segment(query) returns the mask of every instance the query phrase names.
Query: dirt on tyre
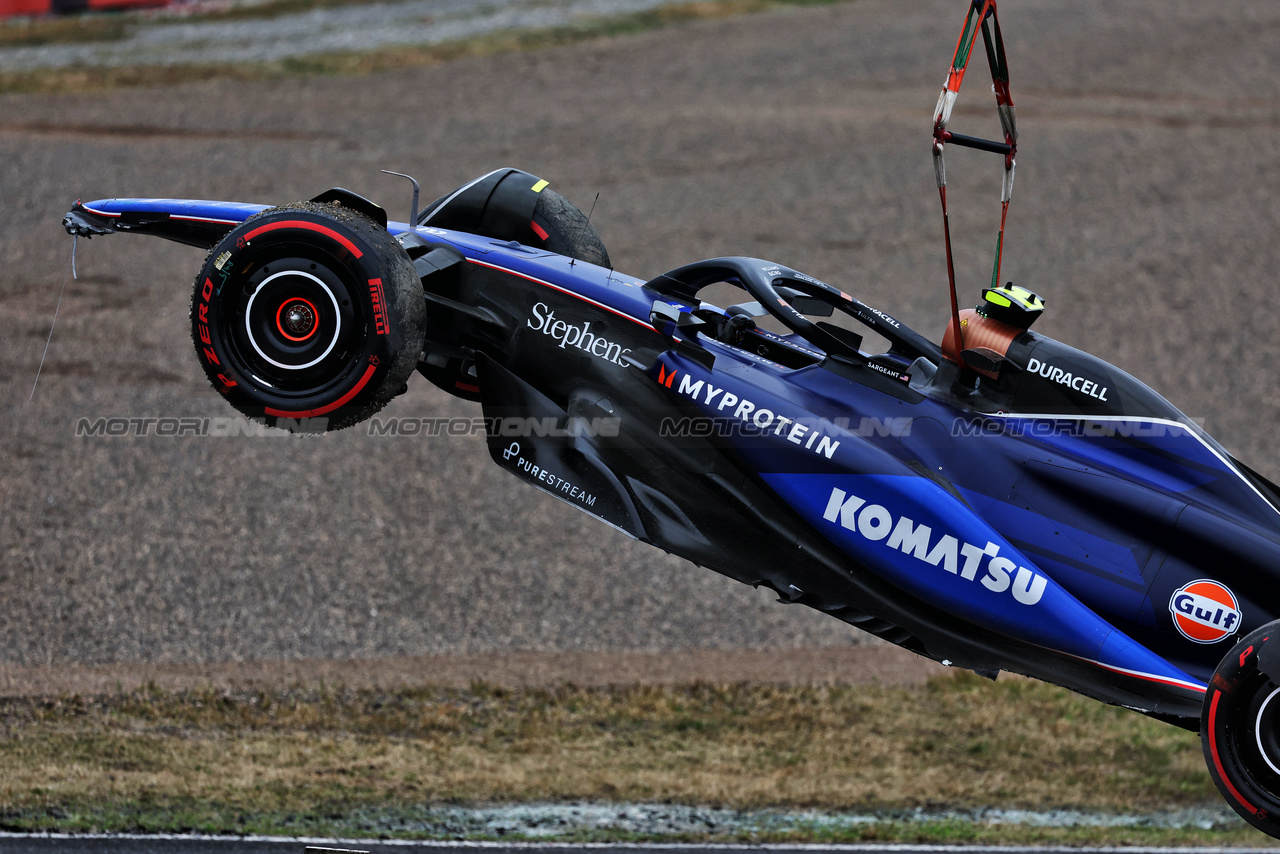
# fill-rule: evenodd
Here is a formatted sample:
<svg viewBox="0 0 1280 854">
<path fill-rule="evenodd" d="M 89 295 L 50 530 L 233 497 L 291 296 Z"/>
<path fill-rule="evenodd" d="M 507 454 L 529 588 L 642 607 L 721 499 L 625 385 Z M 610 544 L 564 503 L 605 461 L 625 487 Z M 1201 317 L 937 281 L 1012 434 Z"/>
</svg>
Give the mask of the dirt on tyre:
<svg viewBox="0 0 1280 854">
<path fill-rule="evenodd" d="M 212 250 L 195 281 L 191 317 L 196 354 L 212 385 L 239 411 L 252 419 L 296 432 L 319 432 L 341 429 L 368 418 L 404 389 L 421 353 L 426 327 L 425 306 L 419 277 L 405 251 L 389 232 L 362 214 L 338 205 L 301 202 L 265 210 L 235 228 Z"/>
<path fill-rule="evenodd" d="M 612 266 L 608 253 L 599 234 L 583 212 L 561 195 L 549 189 L 545 189 L 540 192 L 531 223 L 536 236 L 541 239 L 541 245 L 550 251 L 585 262 L 608 268 Z"/>
<path fill-rule="evenodd" d="M 434 200 L 423 209 L 417 224 L 461 231 L 505 241 L 513 240 L 527 246 L 543 248 L 570 258 L 608 268 L 612 267 L 608 253 L 599 234 L 590 221 L 590 217 L 563 196 L 548 187 L 548 182 L 522 170 L 508 168 L 495 171 Z"/>
<path fill-rule="evenodd" d="M 1262 627 L 1247 635 L 1219 662 L 1206 694 L 1201 720 L 1202 746 L 1211 777 L 1225 799 L 1239 815 L 1256 828 L 1274 837 L 1280 836 L 1280 620 Z"/>
<path fill-rule="evenodd" d="M 584 262 L 612 269 L 612 264 L 602 239 L 587 215 L 562 195 L 544 186 L 546 182 L 530 174 L 516 170 L 508 170 L 515 184 L 531 191 L 534 200 L 528 204 L 532 214 L 507 210 L 505 217 L 489 213 L 494 208 L 501 208 L 501 204 L 493 201 L 492 187 L 487 185 L 473 199 L 457 198 L 475 185 L 468 185 L 429 204 L 418 222 L 481 235 L 499 240 L 512 240 Z M 473 361 L 469 358 L 455 357 L 442 364 L 427 362 L 420 366 L 421 373 L 435 385 L 452 395 L 474 401 L 482 400 Z"/>
</svg>

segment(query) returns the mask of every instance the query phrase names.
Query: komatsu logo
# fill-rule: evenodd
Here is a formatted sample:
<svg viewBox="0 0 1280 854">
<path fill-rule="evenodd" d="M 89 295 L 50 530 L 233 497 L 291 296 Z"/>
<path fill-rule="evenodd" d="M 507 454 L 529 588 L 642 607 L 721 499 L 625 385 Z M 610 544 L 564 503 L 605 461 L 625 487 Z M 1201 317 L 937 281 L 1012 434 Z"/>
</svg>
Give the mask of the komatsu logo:
<svg viewBox="0 0 1280 854">
<path fill-rule="evenodd" d="M 834 487 L 822 518 L 857 533 L 871 542 L 883 542 L 885 548 L 900 550 L 919 561 L 970 581 L 978 580 L 985 588 L 995 593 L 1010 592 L 1014 600 L 1024 605 L 1034 605 L 1039 602 L 1047 586 L 1047 578 L 1002 556 L 998 545 L 991 541 L 980 547 L 960 540 L 950 534 L 943 534 L 935 540 L 932 529 L 905 516 L 896 517 L 884 506 L 866 503 L 864 499 Z"/>
<path fill-rule="evenodd" d="M 1230 636 L 1239 628 L 1242 616 L 1236 597 L 1228 588 L 1212 580 L 1202 579 L 1186 584 L 1172 595 L 1169 607 L 1176 628 L 1186 638 L 1196 643 L 1209 644 L 1218 642 Z"/>
</svg>

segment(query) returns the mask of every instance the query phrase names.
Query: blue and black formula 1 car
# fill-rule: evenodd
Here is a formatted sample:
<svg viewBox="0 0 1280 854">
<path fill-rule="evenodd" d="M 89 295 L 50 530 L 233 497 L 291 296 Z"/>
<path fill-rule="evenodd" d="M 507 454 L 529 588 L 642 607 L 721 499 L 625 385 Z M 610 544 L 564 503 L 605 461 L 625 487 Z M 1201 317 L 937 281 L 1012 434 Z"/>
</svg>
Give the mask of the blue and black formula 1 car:
<svg viewBox="0 0 1280 854">
<path fill-rule="evenodd" d="M 988 288 L 978 309 L 960 313 L 966 366 L 891 316 L 787 266 L 741 256 L 700 261 L 645 282 L 612 271 L 598 236 L 582 214 L 529 173 L 506 168 L 484 176 L 424 211 L 416 225 L 388 222 L 382 209 L 343 190 L 282 207 L 194 201 L 111 199 L 76 205 L 64 222 L 73 234 L 145 233 L 212 248 L 195 282 L 191 316 L 196 353 L 213 386 L 243 413 L 292 430 L 337 429 L 366 418 L 399 393 L 415 370 L 449 393 L 481 402 L 493 461 L 525 481 L 638 538 L 746 583 L 772 587 L 786 601 L 804 603 L 932 659 L 994 676 L 1000 669 L 1026 674 L 1202 732 L 1211 771 L 1233 806 L 1270 834 L 1280 813 L 1280 636 L 1280 490 L 1238 461 L 1157 393 L 1108 363 L 1026 329 L 1042 305 L 1017 287 Z M 728 282 L 746 292 L 741 302 L 722 309 L 698 299 L 705 286 Z M 858 333 L 838 317 L 861 324 L 891 344 L 885 352 L 865 353 Z"/>
<path fill-rule="evenodd" d="M 116 198 L 76 204 L 63 222 L 71 234 L 148 233 L 210 250 L 195 283 L 190 319 L 197 356 L 214 388 L 242 413 L 289 430 L 332 430 L 364 420 L 402 391 L 415 370 L 446 391 L 482 405 L 492 460 L 507 471 L 629 535 L 748 584 L 769 586 L 785 601 L 806 604 L 929 658 L 994 677 L 1001 670 L 1027 674 L 1201 733 L 1209 772 L 1232 807 L 1257 828 L 1280 837 L 1280 489 L 1241 463 L 1155 391 L 1103 360 L 1029 330 L 1044 302 L 1012 284 L 987 288 L 977 309 L 954 312 L 941 345 L 838 289 L 781 264 L 744 256 L 704 259 L 644 282 L 615 272 L 589 219 L 533 174 L 501 168 L 432 203 L 409 223 L 388 222 L 384 209 L 344 189 L 278 208 L 222 202 Z M 940 189 L 942 143 L 971 144 L 1006 154 L 1006 205 L 1016 142 L 1005 76 L 1005 144 L 965 138 L 944 129 L 959 82 L 953 73 L 934 120 Z M 724 308 L 701 299 L 711 286 L 741 295 Z M 987 37 L 988 6 L 975 1 L 957 57 L 976 17 Z"/>
</svg>

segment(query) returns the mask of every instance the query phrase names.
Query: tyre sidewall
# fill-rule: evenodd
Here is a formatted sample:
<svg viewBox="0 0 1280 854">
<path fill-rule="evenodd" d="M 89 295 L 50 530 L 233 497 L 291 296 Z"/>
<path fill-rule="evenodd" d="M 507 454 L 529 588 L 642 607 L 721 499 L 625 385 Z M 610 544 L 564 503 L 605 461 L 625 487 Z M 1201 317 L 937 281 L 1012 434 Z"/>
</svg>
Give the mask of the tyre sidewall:
<svg viewBox="0 0 1280 854">
<path fill-rule="evenodd" d="M 602 267 L 611 267 L 610 258 L 599 234 L 586 215 L 564 197 L 549 189 L 545 189 L 540 192 L 533 216 L 533 224 L 542 231 L 534 233 L 535 245 L 541 245 L 550 251 Z"/>
<path fill-rule="evenodd" d="M 1280 776 L 1265 768 L 1263 758 L 1248 729 L 1252 710 L 1260 695 L 1273 691 L 1280 683 L 1258 670 L 1258 657 L 1263 644 L 1280 642 L 1280 623 L 1273 623 L 1255 630 L 1240 641 L 1220 662 L 1207 691 L 1201 718 L 1202 748 L 1211 776 L 1225 799 L 1238 814 L 1253 826 L 1274 837 L 1280 836 Z"/>
<path fill-rule="evenodd" d="M 192 329 L 197 355 L 211 382 L 236 409 L 254 419 L 300 432 L 319 432 L 352 424 L 398 391 L 415 365 L 418 348 L 407 340 L 414 332 L 421 336 L 422 308 L 417 309 L 417 323 L 404 321 L 387 299 L 404 303 L 404 276 L 414 276 L 411 262 L 390 234 L 359 214 L 343 208 L 303 203 L 262 212 L 235 229 L 211 252 L 196 281 L 192 309 Z M 277 317 L 275 328 L 263 333 L 262 314 L 269 317 L 274 305 L 257 297 L 269 287 L 290 287 L 294 280 L 270 273 L 272 263 L 286 269 L 285 259 L 304 259 L 311 267 L 294 273 L 297 283 L 316 292 L 297 299 L 321 316 L 338 318 L 328 325 L 317 316 L 314 348 L 324 354 L 312 365 L 310 349 L 296 364 L 311 365 L 303 370 L 280 367 L 268 361 L 271 357 L 288 358 L 270 349 L 274 340 L 288 332 Z"/>
</svg>

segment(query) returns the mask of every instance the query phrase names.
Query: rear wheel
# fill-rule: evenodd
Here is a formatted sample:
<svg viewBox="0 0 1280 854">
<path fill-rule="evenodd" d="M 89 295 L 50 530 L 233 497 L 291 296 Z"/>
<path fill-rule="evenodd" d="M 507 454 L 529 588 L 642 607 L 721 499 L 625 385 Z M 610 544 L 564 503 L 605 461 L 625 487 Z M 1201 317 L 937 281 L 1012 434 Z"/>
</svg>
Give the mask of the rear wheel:
<svg viewBox="0 0 1280 854">
<path fill-rule="evenodd" d="M 1270 836 L 1280 838 L 1280 623 L 1273 622 L 1247 635 L 1218 665 L 1206 695 L 1201 722 L 1202 745 L 1211 776 L 1224 798 L 1247 822 Z"/>
<path fill-rule="evenodd" d="M 547 182 L 520 170 L 509 169 L 496 171 L 434 201 L 423 210 L 419 223 L 475 234 L 499 240 L 513 240 L 527 246 L 536 247 L 587 263 L 612 268 L 611 260 L 600 236 L 585 214 L 566 198 L 546 186 Z M 431 356 L 418 368 L 432 383 L 451 394 L 469 400 L 481 400 L 478 375 L 471 357 L 456 356 L 448 359 Z M 429 279 L 423 283 L 430 290 L 433 282 Z"/>
<path fill-rule="evenodd" d="M 340 206 L 304 202 L 266 210 L 239 225 L 211 252 L 195 283 L 191 316 L 196 353 L 211 383 L 239 412 L 264 423 L 298 432 L 320 432 L 348 427 L 372 415 L 403 389 L 419 358 L 425 333 L 425 310 L 420 281 L 408 256 L 392 236 L 364 215 Z"/>
<path fill-rule="evenodd" d="M 532 219 L 533 230 L 541 240 L 541 245 L 550 251 L 582 261 L 604 267 L 612 267 L 607 251 L 599 234 L 583 212 L 561 195 L 549 189 L 543 189 L 540 194 Z"/>
<path fill-rule="evenodd" d="M 563 196 L 548 187 L 548 182 L 521 170 L 505 167 L 481 177 L 427 205 L 419 217 L 419 224 L 470 233 L 505 241 L 512 240 L 528 246 L 539 247 L 580 261 L 611 268 L 610 259 L 600 236 L 585 214 Z"/>
</svg>

